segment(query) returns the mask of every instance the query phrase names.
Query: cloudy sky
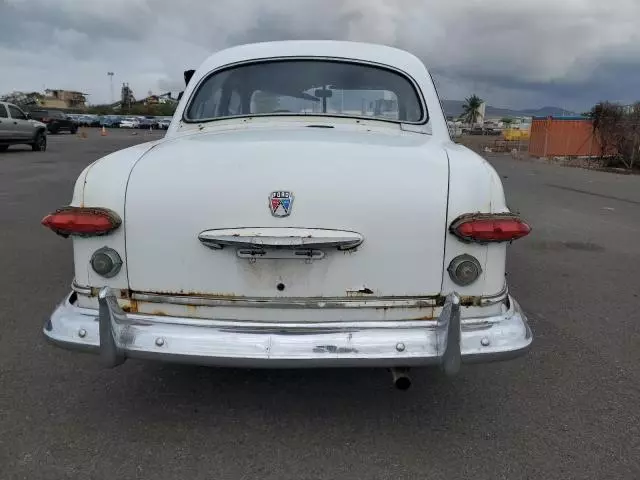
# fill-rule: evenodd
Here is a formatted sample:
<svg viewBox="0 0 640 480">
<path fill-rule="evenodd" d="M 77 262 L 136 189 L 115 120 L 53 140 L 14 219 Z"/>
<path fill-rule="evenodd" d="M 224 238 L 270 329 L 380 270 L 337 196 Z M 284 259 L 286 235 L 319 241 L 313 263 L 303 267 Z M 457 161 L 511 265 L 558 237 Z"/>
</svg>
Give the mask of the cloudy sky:
<svg viewBox="0 0 640 480">
<path fill-rule="evenodd" d="M 116 97 L 122 82 L 129 82 L 138 98 L 150 91 L 182 90 L 182 70 L 196 67 L 213 51 L 232 45 L 256 41 L 291 39 L 342 39 L 379 42 L 407 49 L 425 61 L 435 78 L 442 98 L 461 99 L 474 91 L 494 106 L 521 108 L 551 105 L 580 111 L 603 99 L 626 102 L 640 99 L 640 0 L 0 0 L 0 94 L 15 90 L 31 91 L 46 88 L 76 89 L 89 93 L 92 104 L 110 101 L 108 70 L 113 72 Z"/>
</svg>

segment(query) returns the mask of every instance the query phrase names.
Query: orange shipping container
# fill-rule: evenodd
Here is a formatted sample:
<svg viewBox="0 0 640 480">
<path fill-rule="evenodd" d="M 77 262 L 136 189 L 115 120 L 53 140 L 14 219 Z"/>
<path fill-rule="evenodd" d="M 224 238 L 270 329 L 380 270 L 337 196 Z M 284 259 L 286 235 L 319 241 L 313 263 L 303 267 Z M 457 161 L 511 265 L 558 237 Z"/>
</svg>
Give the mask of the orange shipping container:
<svg viewBox="0 0 640 480">
<path fill-rule="evenodd" d="M 548 117 L 535 117 L 532 122 L 529 146 L 529 154 L 537 157 L 564 156 L 601 156 L 601 147 L 597 137 L 594 133 L 592 120 L 584 117 L 562 117 L 558 118 Z"/>
</svg>

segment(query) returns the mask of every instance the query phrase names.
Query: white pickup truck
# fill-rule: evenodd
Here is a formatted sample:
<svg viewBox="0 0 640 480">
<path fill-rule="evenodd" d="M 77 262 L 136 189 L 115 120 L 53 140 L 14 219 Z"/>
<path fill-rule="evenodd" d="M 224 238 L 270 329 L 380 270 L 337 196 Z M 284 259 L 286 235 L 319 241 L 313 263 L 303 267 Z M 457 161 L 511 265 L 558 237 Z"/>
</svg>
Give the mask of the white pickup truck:
<svg viewBox="0 0 640 480">
<path fill-rule="evenodd" d="M 23 144 L 30 145 L 33 151 L 45 151 L 47 146 L 46 126 L 44 123 L 34 120 L 18 106 L 10 103 L 0 102 L 0 152 L 7 150 L 10 145 Z"/>
<path fill-rule="evenodd" d="M 482 157 L 451 141 L 431 77 L 423 64 L 410 53 L 384 46 L 336 41 L 289 41 L 238 46 L 215 53 L 192 73 L 165 138 L 113 153 L 89 165 L 78 178 L 70 205 L 49 214 L 42 223 L 56 233 L 73 238 L 75 273 L 72 290 L 46 322 L 43 333 L 57 346 L 99 352 L 107 366 L 117 366 L 130 357 L 218 366 L 277 367 L 348 367 L 371 366 L 391 368 L 398 388 L 409 387 L 408 367 L 434 365 L 453 375 L 462 363 L 507 360 L 526 353 L 532 341 L 531 331 L 517 302 L 510 295 L 504 278 L 507 244 L 530 233 L 530 226 L 507 208 L 499 175 Z M 375 105 L 385 104 L 384 116 Z"/>
</svg>

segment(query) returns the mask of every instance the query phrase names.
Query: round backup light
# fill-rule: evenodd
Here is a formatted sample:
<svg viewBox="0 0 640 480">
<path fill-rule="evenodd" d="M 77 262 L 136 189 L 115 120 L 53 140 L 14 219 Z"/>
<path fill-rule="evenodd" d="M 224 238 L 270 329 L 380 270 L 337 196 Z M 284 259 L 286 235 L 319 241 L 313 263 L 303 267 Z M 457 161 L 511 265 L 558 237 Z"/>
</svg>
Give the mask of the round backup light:
<svg viewBox="0 0 640 480">
<path fill-rule="evenodd" d="M 482 271 L 481 265 L 477 259 L 470 255 L 465 254 L 457 257 L 452 260 L 448 268 L 448 271 L 451 278 L 457 285 L 464 286 L 470 285 L 472 283 L 481 275 Z"/>
<path fill-rule="evenodd" d="M 91 262 L 91 266 L 96 273 L 106 278 L 111 278 L 118 274 L 122 265 L 122 261 L 118 253 L 114 250 L 107 247 L 103 247 L 92 254 Z"/>
</svg>

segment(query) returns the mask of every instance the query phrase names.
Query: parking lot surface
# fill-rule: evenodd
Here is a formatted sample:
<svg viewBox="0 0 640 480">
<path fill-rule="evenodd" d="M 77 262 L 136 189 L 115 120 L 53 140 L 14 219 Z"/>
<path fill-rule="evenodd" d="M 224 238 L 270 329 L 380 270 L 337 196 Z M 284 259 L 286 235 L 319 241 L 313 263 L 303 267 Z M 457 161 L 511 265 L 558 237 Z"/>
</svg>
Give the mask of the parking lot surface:
<svg viewBox="0 0 640 480">
<path fill-rule="evenodd" d="M 512 292 L 529 315 L 535 339 L 532 351 L 524 358 L 505 363 L 464 367 L 460 375 L 450 380 L 428 370 L 413 370 L 413 387 L 407 393 L 393 390 L 389 374 L 384 369 L 276 371 L 201 368 L 130 360 L 119 369 L 103 370 L 96 357 L 63 351 L 47 344 L 40 332 L 45 319 L 69 289 L 72 278 L 72 243 L 49 232 L 38 223 L 47 212 L 69 203 L 75 178 L 87 164 L 114 150 L 161 137 L 162 133 L 111 131 L 105 137 L 90 129 L 87 139 L 72 135 L 50 136 L 48 152 L 31 152 L 29 148 L 13 147 L 0 157 L 0 479 L 284 479 L 329 478 L 372 479 L 405 478 L 438 479 L 640 479 L 640 178 L 515 160 L 508 156 L 488 158 L 503 178 L 510 208 L 520 212 L 534 227 L 533 234 L 509 247 L 508 278 Z"/>
</svg>

